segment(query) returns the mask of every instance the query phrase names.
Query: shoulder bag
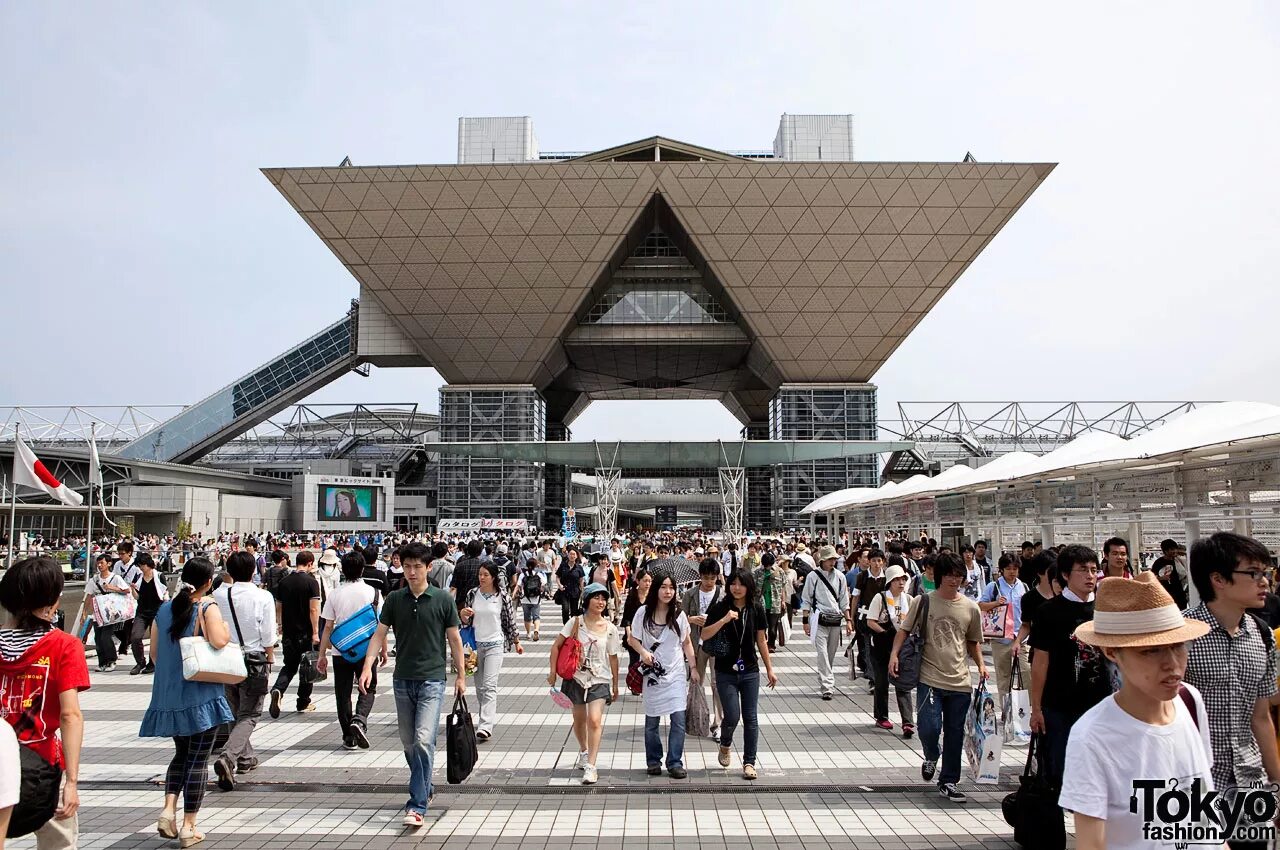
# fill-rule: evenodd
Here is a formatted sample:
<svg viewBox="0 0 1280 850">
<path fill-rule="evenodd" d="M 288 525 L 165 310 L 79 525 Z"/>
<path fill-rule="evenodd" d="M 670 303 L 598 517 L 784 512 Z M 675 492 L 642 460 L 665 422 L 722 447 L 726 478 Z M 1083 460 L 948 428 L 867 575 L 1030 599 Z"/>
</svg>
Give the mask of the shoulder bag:
<svg viewBox="0 0 1280 850">
<path fill-rule="evenodd" d="M 919 675 L 924 647 L 929 609 L 929 594 L 925 593 L 921 598 L 921 611 L 914 626 L 905 638 L 898 652 L 898 672 L 896 676 L 890 675 L 890 682 L 898 689 L 913 689 L 919 684 Z"/>
<path fill-rule="evenodd" d="M 377 628 L 378 618 L 376 609 L 370 604 L 335 626 L 330 639 L 332 645 L 347 662 L 356 663 L 363 661 L 370 641 Z"/>
<path fill-rule="evenodd" d="M 59 804 L 62 769 L 48 762 L 29 746 L 19 743 L 19 797 L 11 812 L 6 837 L 17 838 L 35 832 L 52 818 Z"/>
<path fill-rule="evenodd" d="M 1014 830 L 1014 841 L 1022 847 L 1038 850 L 1062 850 L 1066 845 L 1065 823 L 1058 802 L 1058 790 L 1049 784 L 1041 749 L 1045 743 L 1043 735 L 1036 734 L 1032 737 L 1024 770 L 1019 779 L 1019 789 L 1008 795 L 1002 800 L 1002 812 L 1005 820 Z"/>
<path fill-rule="evenodd" d="M 825 627 L 834 627 L 842 625 L 844 621 L 843 615 L 839 614 L 830 614 L 822 612 L 815 612 L 817 615 L 818 625 Z M 827 580 L 820 569 L 814 573 L 830 593 L 835 605 L 839 607 L 839 597 L 835 590 Z M 817 603 L 815 594 L 814 605 L 816 610 Z"/>
<path fill-rule="evenodd" d="M 205 606 L 198 606 L 193 614 L 195 621 L 194 635 L 179 639 L 183 674 L 186 680 L 191 681 L 224 684 L 238 684 L 244 681 L 248 676 L 244 655 L 239 644 L 229 643 L 221 649 L 215 649 L 205 636 L 201 634 Z"/>
<path fill-rule="evenodd" d="M 244 650 L 243 632 L 239 623 L 234 603 L 233 594 L 234 584 L 228 590 L 227 597 L 236 631 L 236 635 L 240 643 L 244 657 L 247 676 L 242 686 L 248 696 L 265 696 L 268 692 L 268 681 L 270 666 L 266 653 L 262 650 Z"/>
<path fill-rule="evenodd" d="M 572 679 L 581 666 L 582 662 L 584 649 L 581 642 L 577 636 L 581 627 L 581 616 L 575 619 L 575 627 L 572 635 L 566 638 L 562 644 L 556 660 L 556 673 L 563 679 Z"/>
<path fill-rule="evenodd" d="M 712 638 L 702 640 L 701 649 L 711 656 L 717 658 L 728 658 L 732 653 L 733 649 L 729 634 L 730 624 L 724 624 Z M 744 607 L 744 615 L 746 610 Z"/>
</svg>

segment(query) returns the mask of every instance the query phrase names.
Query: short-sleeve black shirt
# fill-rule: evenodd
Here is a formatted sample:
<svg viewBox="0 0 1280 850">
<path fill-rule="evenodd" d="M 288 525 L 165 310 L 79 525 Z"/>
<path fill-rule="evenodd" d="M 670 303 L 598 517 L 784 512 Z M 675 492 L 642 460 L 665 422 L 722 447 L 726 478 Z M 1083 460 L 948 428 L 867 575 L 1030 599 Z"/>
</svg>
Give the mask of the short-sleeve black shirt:
<svg viewBox="0 0 1280 850">
<path fill-rule="evenodd" d="M 767 619 L 763 608 L 758 602 L 739 610 L 739 619 L 722 627 L 728 633 L 731 646 L 738 650 L 723 658 L 713 658 L 717 673 L 734 673 L 737 660 L 741 657 L 744 667 L 743 672 L 759 671 L 759 662 L 756 651 L 757 633 L 767 631 Z M 719 621 L 729 612 L 732 601 L 727 595 L 710 606 L 706 615 L 708 624 Z"/>
<path fill-rule="evenodd" d="M 281 632 L 283 637 L 298 641 L 310 640 L 314 642 L 319 639 L 319 635 L 313 635 L 310 613 L 311 600 L 321 597 L 319 582 L 311 573 L 301 570 L 295 570 L 281 580 L 278 587 L 277 599 L 281 606 Z"/>
<path fill-rule="evenodd" d="M 1033 649 L 1049 652 L 1049 664 L 1042 699 L 1041 709 L 1062 712 L 1074 720 L 1112 693 L 1110 678 L 1101 650 L 1076 639 L 1073 634 L 1078 625 L 1093 620 L 1094 604 L 1077 602 L 1062 596 L 1058 596 L 1043 603 L 1035 612 L 1030 639 Z"/>
</svg>

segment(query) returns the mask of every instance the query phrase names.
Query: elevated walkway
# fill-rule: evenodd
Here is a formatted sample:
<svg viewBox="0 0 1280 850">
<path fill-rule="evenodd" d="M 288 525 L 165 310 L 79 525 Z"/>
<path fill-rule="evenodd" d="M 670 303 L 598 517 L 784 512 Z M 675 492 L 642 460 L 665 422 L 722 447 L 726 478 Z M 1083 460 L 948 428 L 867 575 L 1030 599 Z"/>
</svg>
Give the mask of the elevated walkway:
<svg viewBox="0 0 1280 850">
<path fill-rule="evenodd" d="M 292 404 L 362 364 L 357 345 L 357 313 L 354 303 L 352 310 L 340 320 L 205 399 L 189 407 L 126 445 L 115 453 L 120 458 L 191 464 Z"/>
</svg>

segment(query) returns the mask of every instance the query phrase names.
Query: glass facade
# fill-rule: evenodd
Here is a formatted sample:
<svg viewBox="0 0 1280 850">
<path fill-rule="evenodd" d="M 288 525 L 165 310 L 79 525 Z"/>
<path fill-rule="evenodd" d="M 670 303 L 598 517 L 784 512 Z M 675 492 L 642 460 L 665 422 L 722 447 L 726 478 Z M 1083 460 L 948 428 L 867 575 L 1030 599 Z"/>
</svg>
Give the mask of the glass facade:
<svg viewBox="0 0 1280 850">
<path fill-rule="evenodd" d="M 442 454 L 439 467 L 438 514 L 440 519 L 483 518 L 527 519 L 530 523 L 539 524 L 542 519 L 544 484 L 542 464 Z M 475 389 L 463 387 L 443 387 L 440 392 L 440 441 L 445 442 L 502 442 L 541 441 L 546 439 L 546 403 L 535 389 L 524 387 Z"/>
<path fill-rule="evenodd" d="M 825 385 L 818 387 L 783 387 L 770 402 L 769 437 L 779 440 L 878 440 L 876 387 L 869 385 L 833 386 Z M 879 459 L 875 454 L 862 457 L 824 460 L 780 465 L 774 468 L 772 486 L 772 510 L 775 526 L 780 528 L 808 526 L 808 519 L 799 516 L 799 511 L 819 496 L 840 489 L 877 486 L 879 482 Z M 753 501 L 749 490 L 748 503 Z"/>
<path fill-rule="evenodd" d="M 700 283 L 683 283 L 653 279 L 614 283 L 589 312 L 585 322 L 610 325 L 629 324 L 695 324 L 732 323 L 730 316 Z"/>
<path fill-rule="evenodd" d="M 196 459 L 188 456 L 189 451 L 222 432 L 236 427 L 237 421 L 288 395 L 313 376 L 355 356 L 356 316 L 354 309 L 348 316 L 237 381 L 187 409 L 121 449 L 118 454 L 125 458 L 171 462 L 186 462 Z"/>
</svg>

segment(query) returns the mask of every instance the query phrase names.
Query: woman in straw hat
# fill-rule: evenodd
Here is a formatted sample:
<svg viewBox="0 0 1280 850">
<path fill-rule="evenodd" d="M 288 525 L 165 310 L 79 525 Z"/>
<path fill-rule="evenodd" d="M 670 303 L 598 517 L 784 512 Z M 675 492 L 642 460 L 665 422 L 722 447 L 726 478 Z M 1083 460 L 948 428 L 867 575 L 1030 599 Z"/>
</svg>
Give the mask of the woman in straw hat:
<svg viewBox="0 0 1280 850">
<path fill-rule="evenodd" d="M 1096 594 L 1094 619 L 1076 627 L 1075 639 L 1099 647 L 1107 659 L 1118 666 L 1122 675 L 1121 689 L 1086 712 L 1071 730 L 1059 804 L 1074 813 L 1078 849 L 1173 847 L 1172 841 L 1158 840 L 1149 830 L 1167 826 L 1147 807 L 1135 781 L 1176 782 L 1178 792 L 1191 793 L 1192 783 L 1199 780 L 1203 793 L 1212 788 L 1209 728 L 1202 697 L 1195 688 L 1183 683 L 1189 642 L 1208 633 L 1207 623 L 1184 618 L 1171 597 L 1152 572 L 1143 573 L 1134 579 L 1108 578 L 1101 580 Z M 1185 818 L 1181 825 L 1194 826 L 1195 822 Z M 1157 798 L 1167 789 L 1159 788 L 1153 794 Z"/>
</svg>

